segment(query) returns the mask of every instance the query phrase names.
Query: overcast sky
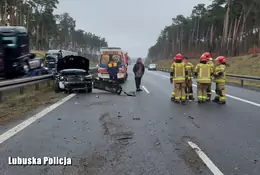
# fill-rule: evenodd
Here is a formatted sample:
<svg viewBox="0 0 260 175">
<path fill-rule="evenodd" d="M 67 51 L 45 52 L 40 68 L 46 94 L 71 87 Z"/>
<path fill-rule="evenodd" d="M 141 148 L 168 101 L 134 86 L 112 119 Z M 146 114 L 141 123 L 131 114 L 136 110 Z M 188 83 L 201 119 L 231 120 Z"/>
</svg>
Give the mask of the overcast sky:
<svg viewBox="0 0 260 175">
<path fill-rule="evenodd" d="M 155 44 L 156 40 L 164 26 L 171 24 L 171 19 L 177 15 L 182 14 L 185 16 L 189 16 L 193 7 L 199 3 L 204 3 L 208 6 L 211 2 L 211 0 L 61 0 L 56 13 L 61 14 L 59 13 L 68 12 L 76 21 L 76 27 L 103 37 L 108 41 L 109 46 L 118 46 L 127 51 L 131 57 L 146 57 L 149 47 Z"/>
</svg>

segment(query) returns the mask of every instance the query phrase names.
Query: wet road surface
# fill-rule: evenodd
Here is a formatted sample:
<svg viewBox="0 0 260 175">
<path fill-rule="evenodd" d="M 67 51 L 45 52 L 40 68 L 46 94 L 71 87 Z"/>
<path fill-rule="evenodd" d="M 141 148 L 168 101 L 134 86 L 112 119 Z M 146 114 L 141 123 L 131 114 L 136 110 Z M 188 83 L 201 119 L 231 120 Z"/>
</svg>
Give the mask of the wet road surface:
<svg viewBox="0 0 260 175">
<path fill-rule="evenodd" d="M 195 102 L 190 102 L 186 105 L 175 104 L 170 101 L 172 86 L 169 82 L 168 73 L 150 71 L 146 71 L 142 84 L 144 91 L 138 92 L 136 97 L 118 96 L 96 90 L 91 94 L 78 94 L 73 97 L 27 127 L 8 139 L 3 141 L 0 146 L 0 172 L 7 175 L 26 174 L 49 174 L 110 175 L 199 175 L 222 174 L 233 175 L 259 175 L 260 171 L 260 116 L 259 111 L 260 93 L 235 87 L 228 86 L 226 91 L 229 95 L 226 106 L 222 106 L 212 103 L 199 105 Z M 18 157 L 72 157 L 72 166 L 8 166 L 8 157 Z M 127 91 L 135 90 L 133 76 L 131 73 L 123 88 Z M 196 144 L 200 148 L 192 148 L 192 144 Z"/>
</svg>

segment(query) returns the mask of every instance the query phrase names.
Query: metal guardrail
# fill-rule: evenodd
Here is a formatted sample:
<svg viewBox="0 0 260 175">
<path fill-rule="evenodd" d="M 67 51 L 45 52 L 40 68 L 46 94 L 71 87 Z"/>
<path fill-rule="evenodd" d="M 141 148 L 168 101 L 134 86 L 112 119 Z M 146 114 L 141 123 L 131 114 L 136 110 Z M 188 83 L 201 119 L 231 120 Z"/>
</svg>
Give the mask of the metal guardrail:
<svg viewBox="0 0 260 175">
<path fill-rule="evenodd" d="M 4 81 L 0 82 L 0 89 L 4 87 L 8 87 L 20 84 L 22 84 L 36 81 L 43 80 L 51 79 L 54 76 L 50 75 L 41 75 L 43 76 L 39 76 L 24 78 L 19 78 L 17 79 Z"/>
<path fill-rule="evenodd" d="M 0 83 L 0 103 L 2 100 L 3 92 L 6 91 L 18 88 L 20 88 L 20 94 L 24 93 L 23 92 L 24 86 L 33 85 L 34 83 L 35 87 L 35 90 L 38 90 L 39 88 L 39 83 L 43 82 L 47 82 L 47 86 L 50 86 L 50 83 L 53 78 L 53 75 L 50 74 L 46 75 L 39 76 L 24 78 L 20 78 L 12 80 L 8 80 L 2 81 Z M 93 75 L 97 74 L 97 68 L 95 67 L 91 67 L 89 72 Z"/>
<path fill-rule="evenodd" d="M 45 80 L 49 80 L 54 76 L 50 74 L 46 75 L 39 76 L 24 78 L 20 78 L 12 80 L 8 80 L 0 82 L 0 90 L 1 92 L 1 88 L 5 87 L 9 87 L 14 86 L 20 84 L 25 84 L 38 81 Z M 97 72 L 97 68 L 90 68 L 90 73 L 93 74 Z"/>
<path fill-rule="evenodd" d="M 242 75 L 230 74 L 225 75 L 229 78 L 234 79 L 240 80 L 242 88 L 244 85 L 244 81 L 260 81 L 260 77 L 256 76 L 250 76 Z M 164 72 L 170 72 L 170 69 L 160 68 L 158 68 L 156 69 Z"/>
</svg>

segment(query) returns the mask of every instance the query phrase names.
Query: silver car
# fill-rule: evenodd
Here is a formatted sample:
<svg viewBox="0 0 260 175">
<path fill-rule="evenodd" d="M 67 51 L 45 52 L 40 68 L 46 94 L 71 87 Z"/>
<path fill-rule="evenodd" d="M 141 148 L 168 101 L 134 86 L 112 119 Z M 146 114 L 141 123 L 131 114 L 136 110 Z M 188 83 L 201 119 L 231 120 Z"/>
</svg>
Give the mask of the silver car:
<svg viewBox="0 0 260 175">
<path fill-rule="evenodd" d="M 44 63 L 43 58 L 39 57 L 34 57 L 36 58 L 29 59 L 28 64 L 29 62 L 30 69 L 36 69 L 44 67 Z"/>
<path fill-rule="evenodd" d="M 149 64 L 148 69 L 149 70 L 156 70 L 156 64 Z"/>
</svg>

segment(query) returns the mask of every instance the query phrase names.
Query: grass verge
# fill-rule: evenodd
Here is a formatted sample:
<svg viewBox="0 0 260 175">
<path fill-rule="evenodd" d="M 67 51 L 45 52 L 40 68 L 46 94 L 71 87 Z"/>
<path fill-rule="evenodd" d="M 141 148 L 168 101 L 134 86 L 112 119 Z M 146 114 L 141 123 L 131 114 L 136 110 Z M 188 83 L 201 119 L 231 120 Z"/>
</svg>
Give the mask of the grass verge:
<svg viewBox="0 0 260 175">
<path fill-rule="evenodd" d="M 235 57 L 231 57 L 227 58 L 227 62 L 228 64 L 227 69 L 227 73 L 232 74 L 244 75 L 255 76 L 260 76 L 260 54 L 255 54 L 251 55 L 248 55 Z M 160 60 L 153 62 L 156 63 L 159 68 L 164 68 L 169 69 L 172 63 L 172 60 Z M 244 85 L 250 87 L 255 87 L 260 88 L 260 82 L 244 81 Z M 227 79 L 228 82 L 236 84 L 240 84 L 241 83 L 240 80 L 231 79 Z M 189 60 L 195 67 L 197 63 L 198 65 L 199 59 L 189 59 Z"/>
<path fill-rule="evenodd" d="M 3 93 L 3 101 L 0 105 L 0 125 L 2 125 L 14 120 L 19 120 L 25 118 L 28 113 L 35 109 L 43 107 L 46 107 L 58 101 L 66 95 L 62 93 L 55 93 L 53 89 L 53 84 L 49 87 L 44 83 L 40 83 L 40 88 L 36 91 L 34 85 L 30 85 L 25 87 L 24 89 L 24 93 L 20 95 L 20 91 L 18 90 Z"/>
</svg>

